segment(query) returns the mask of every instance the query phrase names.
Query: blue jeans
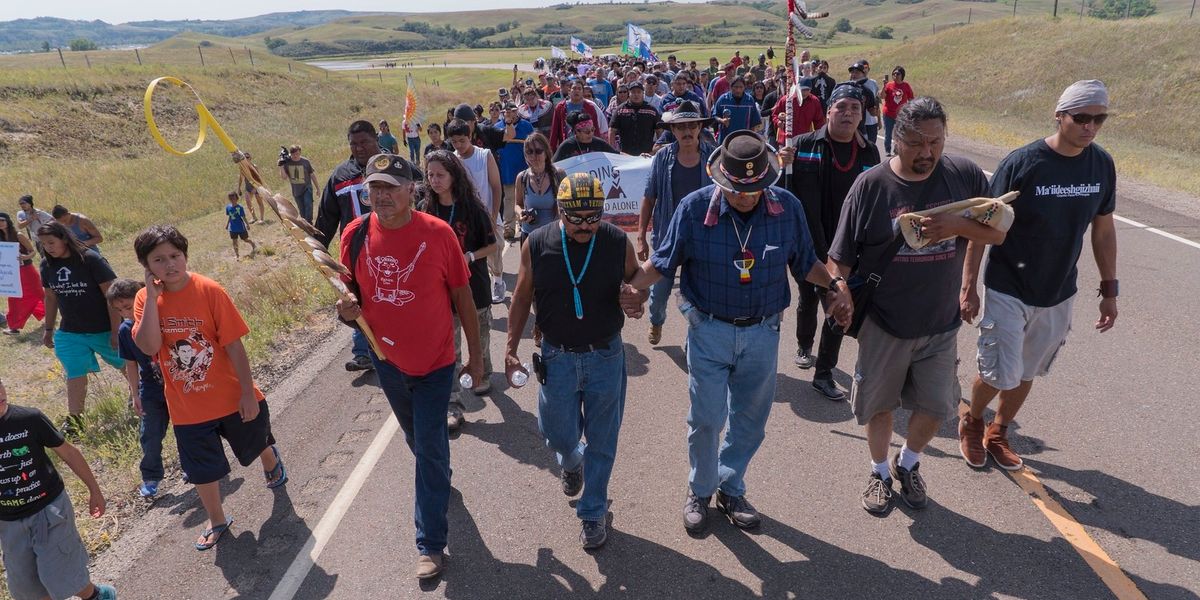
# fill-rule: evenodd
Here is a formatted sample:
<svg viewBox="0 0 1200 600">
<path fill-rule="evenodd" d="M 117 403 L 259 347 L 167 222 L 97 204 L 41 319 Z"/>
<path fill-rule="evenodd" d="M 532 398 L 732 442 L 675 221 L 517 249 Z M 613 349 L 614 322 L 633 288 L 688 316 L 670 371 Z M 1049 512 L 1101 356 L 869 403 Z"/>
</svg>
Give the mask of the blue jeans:
<svg viewBox="0 0 1200 600">
<path fill-rule="evenodd" d="M 421 150 L 421 142 L 419 137 L 415 138 L 407 138 L 407 145 L 410 157 L 409 161 L 415 165 L 420 166 Z"/>
<path fill-rule="evenodd" d="M 876 124 L 866 125 L 862 125 L 862 132 L 867 141 L 872 145 L 876 145 L 879 126 L 877 122 Z"/>
<path fill-rule="evenodd" d="M 405 440 L 415 458 L 415 493 L 414 520 L 416 531 L 416 544 L 420 555 L 440 554 L 446 546 L 448 529 L 447 510 L 451 487 L 450 451 L 446 418 L 454 369 L 451 364 L 423 376 L 411 376 L 372 355 L 380 385 L 405 435 Z"/>
<path fill-rule="evenodd" d="M 663 273 L 661 279 L 650 287 L 649 310 L 649 320 L 651 325 L 661 326 L 665 323 L 667 306 L 671 291 L 673 287 L 676 273 L 673 271 L 670 273 Z M 651 248 L 653 248 L 655 240 L 652 233 L 651 238 Z"/>
<path fill-rule="evenodd" d="M 139 441 L 143 455 L 139 465 L 142 481 L 161 481 L 164 476 L 164 469 L 162 457 L 163 440 L 167 431 L 169 423 L 169 416 L 165 399 L 152 400 L 143 398 L 142 403 L 143 413 L 139 429 Z"/>
<path fill-rule="evenodd" d="M 359 329 L 354 329 L 352 335 L 352 355 L 356 357 L 362 356 L 365 357 L 370 357 L 370 345 L 366 335 L 362 333 Z"/>
<path fill-rule="evenodd" d="M 542 346 L 542 354 L 546 369 L 546 382 L 539 391 L 539 429 L 548 447 L 555 451 L 558 463 L 564 471 L 574 471 L 583 466 L 584 490 L 576 508 L 577 515 L 581 520 L 600 521 L 605 519 L 607 511 L 607 488 L 615 458 L 626 393 L 626 369 L 623 343 L 619 335 L 610 340 L 608 349 L 582 353 L 568 352 L 544 342 Z"/>
<path fill-rule="evenodd" d="M 892 149 L 893 130 L 896 120 L 883 114 L 882 118 L 884 126 L 884 145 L 885 153 L 891 153 Z"/>
<path fill-rule="evenodd" d="M 313 222 L 313 187 L 310 185 L 305 187 L 305 192 L 298 196 L 294 196 L 300 215 L 309 222 Z"/>
<path fill-rule="evenodd" d="M 688 439 L 690 464 L 689 485 L 697 497 L 710 497 L 718 488 L 729 497 L 745 495 L 744 477 L 750 461 L 764 439 L 766 423 L 775 394 L 780 325 L 778 314 L 755 326 L 739 327 L 715 319 L 685 302 L 680 310 L 688 321 L 688 354 L 690 409 L 688 416 Z M 721 430 L 727 423 L 729 427 L 719 448 Z"/>
</svg>

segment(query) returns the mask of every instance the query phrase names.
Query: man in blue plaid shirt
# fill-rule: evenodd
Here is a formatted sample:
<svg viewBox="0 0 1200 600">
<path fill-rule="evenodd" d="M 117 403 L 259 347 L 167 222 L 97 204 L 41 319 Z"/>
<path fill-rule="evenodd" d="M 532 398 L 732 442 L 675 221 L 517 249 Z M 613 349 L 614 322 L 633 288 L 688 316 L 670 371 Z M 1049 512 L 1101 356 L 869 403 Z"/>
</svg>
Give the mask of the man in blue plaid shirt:
<svg viewBox="0 0 1200 600">
<path fill-rule="evenodd" d="M 653 255 L 623 291 L 622 302 L 628 311 L 638 311 L 646 290 L 664 274 L 680 268 L 681 311 L 688 322 L 689 414 L 689 488 L 684 509 L 684 526 L 689 533 L 703 533 L 707 523 L 707 508 L 715 492 L 717 509 L 728 516 L 735 526 L 747 529 L 759 526 L 761 517 L 745 497 L 744 473 L 765 436 L 765 426 L 774 397 L 781 314 L 790 304 L 789 271 L 797 281 L 806 281 L 829 289 L 830 311 L 840 323 L 848 323 L 852 313 L 850 294 L 842 278 L 834 278 L 816 258 L 802 206 L 791 192 L 772 186 L 779 176 L 779 159 L 760 134 L 745 130 L 731 134 L 706 162 L 712 183 L 683 198 Z M 727 421 L 730 425 L 723 444 L 719 436 Z"/>
</svg>

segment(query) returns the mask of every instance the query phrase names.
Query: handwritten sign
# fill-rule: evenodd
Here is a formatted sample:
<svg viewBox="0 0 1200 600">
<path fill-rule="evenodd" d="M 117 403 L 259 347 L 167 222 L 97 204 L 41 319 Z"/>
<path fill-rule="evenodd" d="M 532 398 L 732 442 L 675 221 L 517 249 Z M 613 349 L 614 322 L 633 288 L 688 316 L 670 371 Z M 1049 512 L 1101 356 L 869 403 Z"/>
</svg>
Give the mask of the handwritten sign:
<svg viewBox="0 0 1200 600">
<path fill-rule="evenodd" d="M 20 262 L 18 257 L 19 249 L 19 244 L 15 242 L 0 242 L 0 296 L 13 297 L 22 297 L 22 289 L 19 272 Z"/>
</svg>

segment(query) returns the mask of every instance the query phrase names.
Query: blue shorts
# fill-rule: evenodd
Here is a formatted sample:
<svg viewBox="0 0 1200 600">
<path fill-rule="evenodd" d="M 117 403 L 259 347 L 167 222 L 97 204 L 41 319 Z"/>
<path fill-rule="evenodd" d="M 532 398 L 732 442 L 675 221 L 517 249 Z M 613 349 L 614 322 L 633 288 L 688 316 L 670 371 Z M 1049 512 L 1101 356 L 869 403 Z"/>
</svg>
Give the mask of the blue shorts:
<svg viewBox="0 0 1200 600">
<path fill-rule="evenodd" d="M 67 379 L 83 377 L 90 373 L 98 373 L 100 369 L 96 356 L 97 354 L 106 362 L 118 370 L 124 368 L 124 361 L 119 355 L 117 349 L 110 344 L 110 332 L 88 333 L 65 332 L 60 329 L 53 333 L 54 353 L 62 365 Z"/>
<path fill-rule="evenodd" d="M 240 414 L 236 412 L 221 418 L 197 424 L 173 425 L 179 453 L 180 464 L 190 483 L 198 485 L 218 481 L 231 471 L 221 439 L 226 440 L 241 466 L 249 466 L 266 449 L 276 443 L 270 428 L 269 412 L 266 401 L 259 401 L 259 414 L 252 422 L 243 422 Z"/>
</svg>

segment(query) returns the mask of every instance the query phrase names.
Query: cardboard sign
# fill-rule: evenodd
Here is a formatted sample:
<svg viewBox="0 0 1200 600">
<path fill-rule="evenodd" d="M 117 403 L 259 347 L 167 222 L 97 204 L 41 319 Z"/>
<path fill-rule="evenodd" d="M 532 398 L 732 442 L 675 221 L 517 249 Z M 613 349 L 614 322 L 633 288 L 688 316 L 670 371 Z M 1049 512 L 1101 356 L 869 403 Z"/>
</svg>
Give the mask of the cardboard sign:
<svg viewBox="0 0 1200 600">
<path fill-rule="evenodd" d="M 0 242 L 0 296 L 9 297 L 21 297 L 23 294 L 19 271 L 20 265 L 19 256 L 20 245 L 15 242 Z"/>
</svg>

